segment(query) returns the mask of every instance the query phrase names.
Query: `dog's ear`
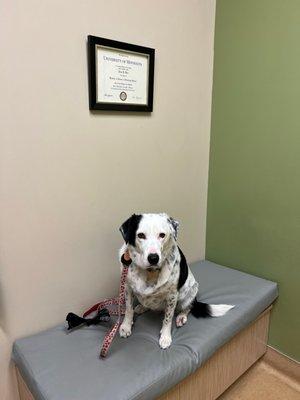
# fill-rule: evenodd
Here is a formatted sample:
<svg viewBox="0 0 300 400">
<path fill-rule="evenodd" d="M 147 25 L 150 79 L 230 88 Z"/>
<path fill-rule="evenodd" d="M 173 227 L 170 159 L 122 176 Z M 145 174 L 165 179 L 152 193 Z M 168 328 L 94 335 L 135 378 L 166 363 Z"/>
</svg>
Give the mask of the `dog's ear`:
<svg viewBox="0 0 300 400">
<path fill-rule="evenodd" d="M 168 221 L 170 224 L 172 228 L 172 232 L 175 239 L 176 240 L 177 240 L 178 232 L 179 222 L 173 218 L 172 217 L 168 217 Z"/>
<path fill-rule="evenodd" d="M 137 231 L 142 215 L 133 214 L 130 218 L 129 218 L 121 225 L 120 230 L 121 233 L 125 242 L 130 244 L 134 246 L 135 244 L 136 231 Z"/>
</svg>

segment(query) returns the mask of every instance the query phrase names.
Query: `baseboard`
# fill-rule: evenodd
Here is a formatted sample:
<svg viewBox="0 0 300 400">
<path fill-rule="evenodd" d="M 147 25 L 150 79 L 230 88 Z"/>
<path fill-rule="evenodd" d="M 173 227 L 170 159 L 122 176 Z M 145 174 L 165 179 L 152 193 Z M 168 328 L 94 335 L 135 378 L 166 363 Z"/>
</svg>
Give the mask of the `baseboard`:
<svg viewBox="0 0 300 400">
<path fill-rule="evenodd" d="M 269 348 L 271 353 L 275 353 L 276 357 L 278 354 L 280 357 L 284 357 L 284 358 L 289 360 L 293 363 L 298 364 L 296 365 L 300 365 L 300 362 L 287 355 L 274 347 L 270 345 L 268 345 L 268 347 L 267 351 Z"/>
<path fill-rule="evenodd" d="M 284 380 L 291 386 L 295 388 L 300 391 L 300 363 L 287 356 L 271 346 L 267 345 L 267 350 L 265 354 L 262 359 L 265 363 L 268 366 L 272 369 L 274 374 L 278 374 L 282 380 Z"/>
</svg>

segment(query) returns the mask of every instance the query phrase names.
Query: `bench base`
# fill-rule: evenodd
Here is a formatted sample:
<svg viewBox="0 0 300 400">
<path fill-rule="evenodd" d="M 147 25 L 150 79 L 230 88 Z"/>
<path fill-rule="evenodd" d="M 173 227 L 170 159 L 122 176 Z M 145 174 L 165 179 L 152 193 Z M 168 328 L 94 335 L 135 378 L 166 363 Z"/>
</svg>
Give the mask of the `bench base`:
<svg viewBox="0 0 300 400">
<path fill-rule="evenodd" d="M 269 321 L 271 307 L 269 307 L 251 324 L 239 333 L 221 348 L 195 372 L 186 378 L 162 396 L 157 400 L 214 400 L 219 396 L 232 384 L 254 363 L 266 352 L 268 335 Z M 35 400 L 32 395 L 17 369 L 17 376 L 20 398 L 22 400 Z"/>
</svg>

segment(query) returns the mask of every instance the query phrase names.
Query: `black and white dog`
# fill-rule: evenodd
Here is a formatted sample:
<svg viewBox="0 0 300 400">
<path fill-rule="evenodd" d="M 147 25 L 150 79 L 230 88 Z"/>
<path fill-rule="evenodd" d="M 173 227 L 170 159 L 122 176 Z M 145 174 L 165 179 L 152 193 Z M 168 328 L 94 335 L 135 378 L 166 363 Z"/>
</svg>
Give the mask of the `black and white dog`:
<svg viewBox="0 0 300 400">
<path fill-rule="evenodd" d="M 126 287 L 126 311 L 124 319 L 119 331 L 121 337 L 131 336 L 134 312 L 140 314 L 150 309 L 164 311 L 164 318 L 160 333 L 159 346 L 164 349 L 169 347 L 172 341 L 171 332 L 172 321 L 175 311 L 178 312 L 176 319 L 176 326 L 181 328 L 186 322 L 190 311 L 195 317 L 206 316 L 219 317 L 235 306 L 222 304 L 218 305 L 211 305 L 197 301 L 198 285 L 187 263 L 184 255 L 176 243 L 179 223 L 166 214 L 146 214 L 138 215 L 134 214 L 124 222 L 120 229 L 125 242 L 120 251 L 120 259 L 127 250 L 132 261 L 128 271 Z M 133 309 L 134 296 L 140 303 Z"/>
</svg>

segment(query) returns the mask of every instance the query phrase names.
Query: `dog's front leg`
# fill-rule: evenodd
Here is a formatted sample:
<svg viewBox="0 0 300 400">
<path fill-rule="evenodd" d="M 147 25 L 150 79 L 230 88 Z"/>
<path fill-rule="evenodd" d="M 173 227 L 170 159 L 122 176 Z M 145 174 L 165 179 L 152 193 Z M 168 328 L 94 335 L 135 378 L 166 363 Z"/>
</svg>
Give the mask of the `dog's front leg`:
<svg viewBox="0 0 300 400">
<path fill-rule="evenodd" d="M 175 292 L 170 293 L 166 301 L 166 306 L 164 318 L 162 328 L 160 332 L 160 335 L 159 344 L 162 349 L 166 349 L 167 348 L 171 345 L 172 341 L 171 333 L 172 321 L 176 307 L 178 294 L 174 291 Z"/>
<path fill-rule="evenodd" d="M 126 307 L 124 319 L 120 327 L 119 332 L 120 336 L 123 337 L 127 337 L 131 335 L 132 329 L 134 311 L 133 306 L 133 293 L 131 288 L 127 284 L 126 286 L 126 290 L 125 294 L 126 300 Z"/>
</svg>

